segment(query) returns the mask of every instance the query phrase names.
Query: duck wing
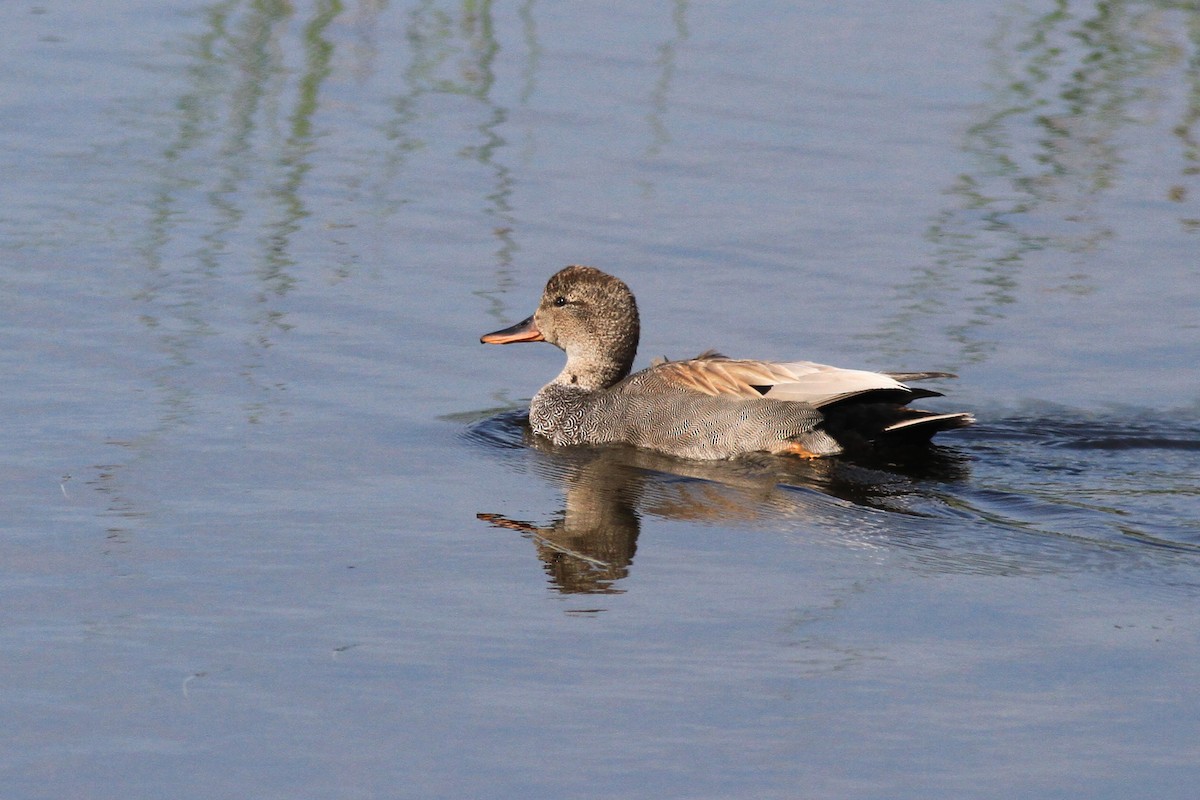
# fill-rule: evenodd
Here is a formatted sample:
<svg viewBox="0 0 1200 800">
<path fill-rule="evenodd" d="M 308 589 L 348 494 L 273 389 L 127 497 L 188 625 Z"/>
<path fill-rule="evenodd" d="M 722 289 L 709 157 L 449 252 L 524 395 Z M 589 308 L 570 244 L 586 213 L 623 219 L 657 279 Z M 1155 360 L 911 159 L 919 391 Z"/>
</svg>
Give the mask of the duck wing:
<svg viewBox="0 0 1200 800">
<path fill-rule="evenodd" d="M 822 408 L 850 399 L 869 394 L 876 400 L 888 400 L 902 404 L 917 397 L 938 396 L 936 392 L 920 389 L 914 390 L 899 381 L 898 376 L 861 370 L 847 369 L 805 361 L 784 362 L 732 359 L 710 352 L 691 360 L 666 362 L 652 368 L 656 376 L 676 385 L 711 396 L 762 397 L 784 401 L 805 403 L 817 408 Z M 948 373 L 901 373 L 902 378 L 917 379 L 944 376 Z"/>
</svg>

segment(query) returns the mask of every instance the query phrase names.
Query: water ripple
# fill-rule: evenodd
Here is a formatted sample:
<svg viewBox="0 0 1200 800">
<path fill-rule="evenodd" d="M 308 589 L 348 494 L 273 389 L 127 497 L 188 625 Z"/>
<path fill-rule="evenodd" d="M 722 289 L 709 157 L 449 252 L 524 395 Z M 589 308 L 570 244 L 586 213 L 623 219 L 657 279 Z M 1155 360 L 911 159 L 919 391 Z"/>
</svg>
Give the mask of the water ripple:
<svg viewBox="0 0 1200 800">
<path fill-rule="evenodd" d="M 563 486 L 570 506 L 591 505 L 590 519 L 629 517 L 596 510 L 594 506 L 617 502 L 631 506 L 627 512 L 695 523 L 793 526 L 797 522 L 838 531 L 849 542 L 920 550 L 946 568 L 1008 572 L 1083 566 L 1121 552 L 1130 566 L 1129 552 L 1168 550 L 1190 558 L 1200 550 L 1200 426 L 1189 420 L 1124 411 L 1105 416 L 1060 410 L 1054 415 L 1017 415 L 987 420 L 920 458 L 903 462 L 830 459 L 808 463 L 765 456 L 730 462 L 688 462 L 630 448 L 555 448 L 530 435 L 524 410 L 511 410 L 472 422 L 464 433 L 468 440 L 502 451 L 528 451 L 532 471 Z M 572 515 L 569 507 L 558 526 Z"/>
</svg>

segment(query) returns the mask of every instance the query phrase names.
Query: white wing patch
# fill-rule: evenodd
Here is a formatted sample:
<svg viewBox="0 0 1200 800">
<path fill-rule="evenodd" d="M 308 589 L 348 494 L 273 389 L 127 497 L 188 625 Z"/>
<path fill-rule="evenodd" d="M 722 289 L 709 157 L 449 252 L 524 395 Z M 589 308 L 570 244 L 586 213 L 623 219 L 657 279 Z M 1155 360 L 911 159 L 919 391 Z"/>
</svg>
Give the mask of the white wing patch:
<svg viewBox="0 0 1200 800">
<path fill-rule="evenodd" d="M 882 430 L 886 432 L 893 432 L 909 428 L 933 425 L 937 426 L 939 430 L 967 426 L 975 423 L 975 419 L 972 414 L 964 412 L 957 413 L 929 414 L 889 425 Z"/>
<path fill-rule="evenodd" d="M 907 391 L 908 387 L 888 375 L 862 370 L 847 369 L 809 362 L 792 362 L 774 365 L 781 371 L 790 373 L 789 379 L 776 383 L 764 395 L 773 399 L 810 403 L 817 408 L 849 397 L 877 390 L 892 390 Z"/>
</svg>

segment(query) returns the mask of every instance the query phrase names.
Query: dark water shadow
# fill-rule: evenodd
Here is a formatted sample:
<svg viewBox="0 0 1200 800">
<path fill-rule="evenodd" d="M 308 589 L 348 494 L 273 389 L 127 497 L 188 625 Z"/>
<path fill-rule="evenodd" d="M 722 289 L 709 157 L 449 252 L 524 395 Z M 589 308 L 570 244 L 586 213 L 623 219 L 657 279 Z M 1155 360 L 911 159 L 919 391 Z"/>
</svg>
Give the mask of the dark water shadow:
<svg viewBox="0 0 1200 800">
<path fill-rule="evenodd" d="M 490 508 L 479 511 L 478 518 L 498 528 L 516 531 L 530 539 L 555 588 L 564 593 L 612 593 L 630 573 L 643 520 L 648 517 L 699 524 L 765 527 L 789 531 L 827 531 L 850 544 L 909 552 L 919 564 L 935 570 L 1000 575 L 1134 569 L 1175 556 L 1192 562 L 1200 552 L 1200 490 L 1193 477 L 1200 472 L 1200 429 L 1194 424 L 1144 417 L 1123 422 L 1113 417 L 1016 415 L 985 422 L 957 437 L 953 446 L 934 448 L 919 457 L 802 461 L 764 455 L 730 462 L 693 462 L 627 447 L 557 448 L 530 434 L 524 410 L 508 410 L 468 424 L 466 439 L 512 458 L 515 470 L 534 473 L 564 490 L 564 506 L 541 521 L 512 519 Z M 1145 470 L 1146 463 L 1158 464 L 1157 474 Z M 1168 466 L 1163 453 L 1179 457 Z M 1168 498 L 1178 507 L 1162 508 Z"/>
<path fill-rule="evenodd" d="M 1200 552 L 1200 422 L 1194 409 L 1157 413 L 1140 409 L 1114 409 L 1098 414 L 1042 404 L 1037 408 L 999 418 L 963 432 L 962 445 L 975 467 L 975 480 L 961 488 L 961 498 L 983 516 L 999 515 L 1006 525 L 1113 544 L 1151 545 L 1179 552 Z"/>
</svg>

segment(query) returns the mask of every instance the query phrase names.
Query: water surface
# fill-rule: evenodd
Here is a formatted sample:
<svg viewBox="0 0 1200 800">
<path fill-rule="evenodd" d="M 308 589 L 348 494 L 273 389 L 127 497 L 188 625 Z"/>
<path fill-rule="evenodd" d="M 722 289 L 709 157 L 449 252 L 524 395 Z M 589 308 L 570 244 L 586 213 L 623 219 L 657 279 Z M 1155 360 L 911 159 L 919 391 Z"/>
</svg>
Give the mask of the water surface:
<svg viewBox="0 0 1200 800">
<path fill-rule="evenodd" d="M 0 408 L 7 422 L 0 521 L 0 711 L 9 734 L 0 752 L 5 797 L 982 797 L 1191 798 L 1198 775 L 1200 582 L 1200 324 L 1198 12 L 1182 3 L 869 3 L 826 9 L 776 3 L 545 4 L 104 0 L 77 8 L 25 3 L 10 8 L 0 51 L 1 147 Z M 981 422 L 917 461 L 684 463 L 619 448 L 558 451 L 528 436 L 521 410 L 562 358 L 552 347 L 480 348 L 478 334 L 526 317 L 551 272 L 578 261 L 620 274 L 637 292 L 645 325 L 641 361 L 717 348 L 732 355 L 960 373 L 937 407 L 975 411 Z"/>
</svg>

